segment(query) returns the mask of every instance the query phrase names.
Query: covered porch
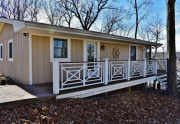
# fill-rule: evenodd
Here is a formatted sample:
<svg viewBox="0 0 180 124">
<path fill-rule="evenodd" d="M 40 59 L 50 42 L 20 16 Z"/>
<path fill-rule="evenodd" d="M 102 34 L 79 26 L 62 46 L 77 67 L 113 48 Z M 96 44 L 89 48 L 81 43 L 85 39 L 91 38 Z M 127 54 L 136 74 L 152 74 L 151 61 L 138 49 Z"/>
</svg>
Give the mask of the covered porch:
<svg viewBox="0 0 180 124">
<path fill-rule="evenodd" d="M 58 94 L 62 92 L 64 90 L 69 90 L 82 87 L 86 87 L 94 85 L 94 86 L 102 84 L 101 85 L 101 86 L 96 88 L 84 90 L 85 91 L 79 91 L 75 93 L 70 93 L 57 96 L 59 98 L 69 97 L 76 96 L 78 97 L 80 95 L 85 97 L 111 91 L 136 85 L 145 83 L 151 81 L 156 80 L 157 70 L 157 61 L 155 60 L 148 60 L 146 59 L 134 61 L 130 61 L 130 59 L 124 60 L 113 61 L 109 60 L 106 58 L 104 58 L 103 61 L 87 62 L 62 62 L 54 61 L 53 64 L 53 92 L 54 94 Z"/>
</svg>

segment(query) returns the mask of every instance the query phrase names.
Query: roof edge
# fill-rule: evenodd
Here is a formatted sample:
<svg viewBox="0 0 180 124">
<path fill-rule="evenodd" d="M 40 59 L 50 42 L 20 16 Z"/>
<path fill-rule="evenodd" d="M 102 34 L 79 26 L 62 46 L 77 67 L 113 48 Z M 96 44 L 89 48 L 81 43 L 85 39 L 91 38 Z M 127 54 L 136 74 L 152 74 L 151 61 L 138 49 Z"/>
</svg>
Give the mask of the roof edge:
<svg viewBox="0 0 180 124">
<path fill-rule="evenodd" d="M 13 26 L 14 32 L 18 31 L 24 28 L 25 28 L 25 22 L 23 21 L 13 20 L 5 18 L 0 18 L 0 22 L 7 23 L 8 24 L 12 24 Z"/>
</svg>

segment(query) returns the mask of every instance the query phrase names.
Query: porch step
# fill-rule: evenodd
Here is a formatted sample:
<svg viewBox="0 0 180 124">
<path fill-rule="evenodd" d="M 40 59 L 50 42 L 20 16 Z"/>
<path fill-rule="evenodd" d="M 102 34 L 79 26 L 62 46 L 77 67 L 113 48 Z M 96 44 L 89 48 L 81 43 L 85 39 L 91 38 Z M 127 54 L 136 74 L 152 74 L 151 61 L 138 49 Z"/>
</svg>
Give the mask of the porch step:
<svg viewBox="0 0 180 124">
<path fill-rule="evenodd" d="M 56 96 L 56 99 L 69 98 L 84 98 L 100 94 L 108 92 L 113 91 L 120 89 L 122 89 L 128 87 L 137 85 L 142 84 L 146 82 L 152 81 L 156 79 L 156 76 L 151 76 L 153 77 L 149 77 L 141 79 L 136 80 L 128 81 L 121 83 L 120 83 L 109 85 L 104 86 L 91 89 L 89 89 L 81 91 L 74 92 L 70 93 L 62 94 Z"/>
<path fill-rule="evenodd" d="M 159 82 L 163 85 L 166 90 L 167 86 L 167 74 L 159 76 L 157 76 L 158 83 Z M 180 90 L 180 79 L 178 77 L 177 81 L 177 85 L 179 92 Z"/>
</svg>

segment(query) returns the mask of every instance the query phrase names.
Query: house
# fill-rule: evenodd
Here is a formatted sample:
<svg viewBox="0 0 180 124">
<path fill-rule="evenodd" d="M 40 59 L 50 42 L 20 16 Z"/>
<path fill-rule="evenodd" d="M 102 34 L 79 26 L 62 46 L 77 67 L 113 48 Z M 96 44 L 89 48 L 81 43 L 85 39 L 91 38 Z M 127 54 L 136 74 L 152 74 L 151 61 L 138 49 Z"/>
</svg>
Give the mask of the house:
<svg viewBox="0 0 180 124">
<path fill-rule="evenodd" d="M 145 59 L 145 49 L 155 45 L 159 46 L 162 44 L 158 44 L 130 38 L 113 35 L 104 34 L 95 32 L 58 26 L 55 26 L 46 24 L 13 20 L 4 18 L 0 18 L 0 73 L 11 78 L 15 81 L 22 84 L 29 85 L 51 82 L 53 82 L 53 91 L 56 95 L 62 90 L 99 84 L 104 84 L 106 85 L 110 82 L 122 80 L 123 82 L 121 87 L 127 87 L 144 83 L 150 81 L 155 80 L 157 72 L 157 68 L 156 61 Z M 144 77 L 139 79 L 136 77 Z M 132 78 L 134 81 L 130 82 Z"/>
</svg>

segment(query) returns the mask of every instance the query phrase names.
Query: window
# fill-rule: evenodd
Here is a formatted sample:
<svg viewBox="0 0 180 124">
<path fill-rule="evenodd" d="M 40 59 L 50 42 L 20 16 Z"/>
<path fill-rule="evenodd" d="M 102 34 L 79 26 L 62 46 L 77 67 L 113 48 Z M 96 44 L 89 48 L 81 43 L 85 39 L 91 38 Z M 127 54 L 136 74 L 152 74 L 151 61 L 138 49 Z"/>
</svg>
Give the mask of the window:
<svg viewBox="0 0 180 124">
<path fill-rule="evenodd" d="M 9 42 L 8 47 L 8 55 L 9 61 L 13 61 L 13 39 L 9 40 L 8 44 Z"/>
<path fill-rule="evenodd" d="M 130 48 L 131 52 L 130 53 L 131 59 L 132 61 L 136 60 L 136 46 L 131 46 L 131 50 Z"/>
<path fill-rule="evenodd" d="M 54 39 L 54 58 L 67 58 L 67 40 L 63 39 Z"/>
<path fill-rule="evenodd" d="M 55 36 L 51 36 L 50 39 L 50 62 L 58 61 L 59 62 L 70 62 L 71 60 L 71 40 L 69 38 L 56 36 L 55 38 Z"/>
<path fill-rule="evenodd" d="M 0 44 L 0 61 L 3 61 L 3 44 Z"/>
</svg>

